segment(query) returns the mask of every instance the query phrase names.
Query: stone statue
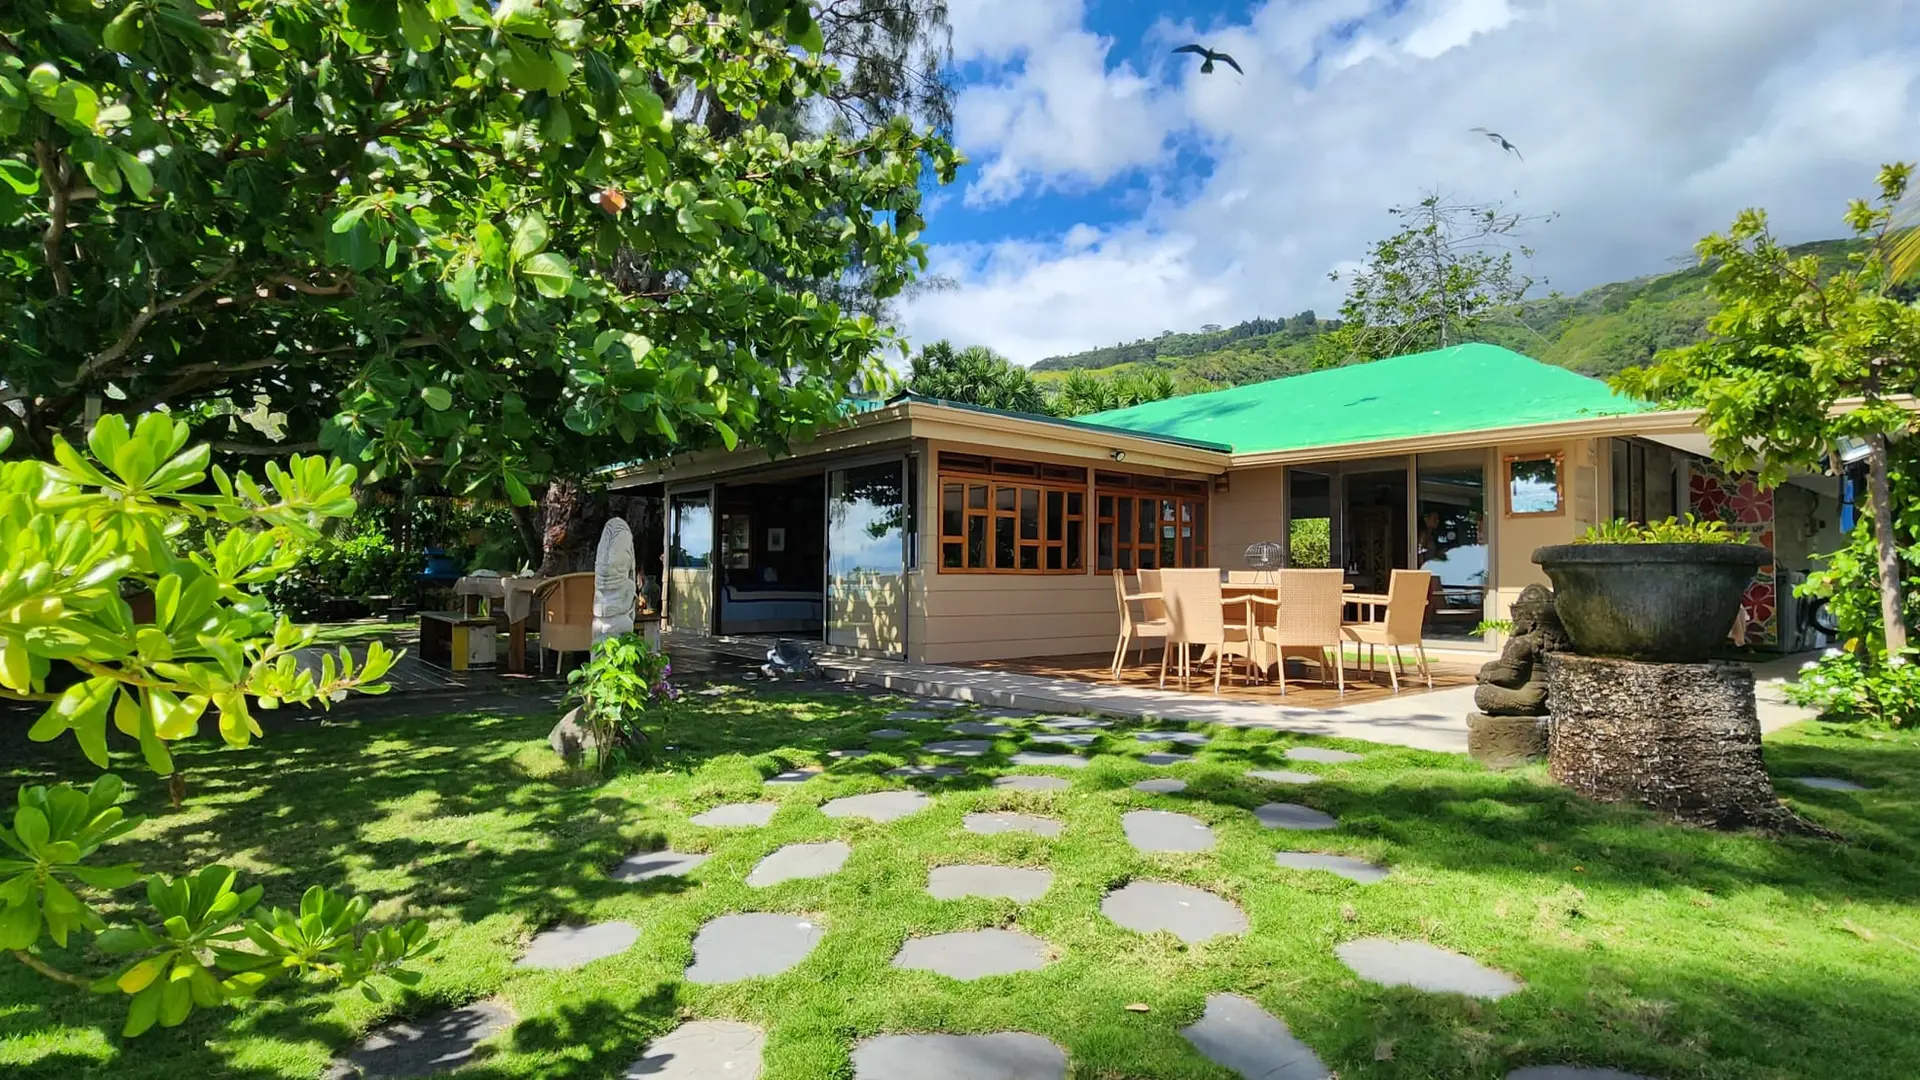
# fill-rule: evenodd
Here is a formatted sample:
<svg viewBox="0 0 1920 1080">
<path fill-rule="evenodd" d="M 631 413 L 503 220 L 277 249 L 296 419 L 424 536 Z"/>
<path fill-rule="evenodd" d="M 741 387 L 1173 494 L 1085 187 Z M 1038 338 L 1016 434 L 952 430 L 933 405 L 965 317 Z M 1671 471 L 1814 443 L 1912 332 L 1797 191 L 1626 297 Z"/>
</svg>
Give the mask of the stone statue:
<svg viewBox="0 0 1920 1080">
<path fill-rule="evenodd" d="M 595 596 L 593 608 L 592 639 L 594 643 L 631 632 L 634 628 L 636 605 L 636 558 L 632 532 L 624 520 L 616 517 L 609 520 L 602 531 L 595 564 Z"/>
<path fill-rule="evenodd" d="M 1552 592 L 1539 584 L 1527 586 L 1511 607 L 1512 631 L 1500 657 L 1483 665 L 1476 678 L 1475 705 L 1480 711 L 1468 717 L 1470 754 L 1482 761 L 1495 766 L 1511 766 L 1542 757 L 1546 754 L 1548 717 L 1546 654 L 1568 648 L 1571 644 L 1558 618 Z"/>
</svg>

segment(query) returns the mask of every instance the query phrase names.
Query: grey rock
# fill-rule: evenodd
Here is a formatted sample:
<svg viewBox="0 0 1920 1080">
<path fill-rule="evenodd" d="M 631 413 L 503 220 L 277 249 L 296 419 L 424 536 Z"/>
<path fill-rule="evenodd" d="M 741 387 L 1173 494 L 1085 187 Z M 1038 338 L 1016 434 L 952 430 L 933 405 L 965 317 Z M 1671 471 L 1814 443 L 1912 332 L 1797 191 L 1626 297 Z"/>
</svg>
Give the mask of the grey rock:
<svg viewBox="0 0 1920 1080">
<path fill-rule="evenodd" d="M 1145 852 L 1192 852 L 1210 849 L 1214 844 L 1214 834 L 1206 824 L 1188 815 L 1160 810 L 1135 810 L 1122 815 L 1123 830 L 1130 844 L 1138 850 Z"/>
<path fill-rule="evenodd" d="M 1065 1080 L 1068 1056 L 1058 1046 L 1039 1036 L 1025 1033 L 996 1033 L 983 1035 L 922 1034 L 881 1036 L 860 1041 L 853 1053 L 854 1080 Z"/>
<path fill-rule="evenodd" d="M 576 707 L 565 714 L 550 731 L 548 740 L 551 748 L 571 765 L 595 754 L 596 740 L 592 731 L 580 719 L 580 709 Z"/>
<path fill-rule="evenodd" d="M 746 884 L 753 887 L 767 887 L 791 880 L 822 877 L 837 872 L 851 854 L 850 846 L 840 840 L 820 843 L 804 843 L 787 845 L 764 857 L 745 878 Z"/>
<path fill-rule="evenodd" d="M 781 804 L 770 802 L 749 802 L 745 803 L 721 804 L 690 819 L 695 824 L 708 827 L 759 827 L 767 825 Z"/>
<path fill-rule="evenodd" d="M 1199 746 L 1208 744 L 1211 740 L 1202 733 L 1187 731 L 1143 731 L 1135 734 L 1139 742 L 1152 743 L 1169 742 L 1187 746 Z"/>
<path fill-rule="evenodd" d="M 1089 763 L 1087 759 L 1074 754 L 1060 753 L 1047 753 L 1028 751 L 1020 751 L 1010 756 L 1009 763 L 1016 765 L 1065 768 L 1085 768 Z"/>
<path fill-rule="evenodd" d="M 867 756 L 875 752 L 867 749 L 837 749 L 828 752 L 828 757 L 845 760 L 855 759 Z"/>
<path fill-rule="evenodd" d="M 696 935 L 692 945 L 695 960 L 684 973 L 689 983 L 715 984 L 780 974 L 801 963 L 824 935 L 824 928 L 802 917 L 785 914 L 753 913 L 721 916 L 706 923 Z"/>
<path fill-rule="evenodd" d="M 971 896 L 1011 899 L 1022 903 L 1037 900 L 1050 888 L 1054 876 L 1048 870 L 980 864 L 964 864 L 938 867 L 930 871 L 926 890 L 937 899 L 954 899 Z"/>
<path fill-rule="evenodd" d="M 959 767 L 940 765 L 912 764 L 888 770 L 884 775 L 903 778 L 940 779 L 962 775 L 966 771 Z"/>
<path fill-rule="evenodd" d="M 1040 775 L 1008 775 L 994 778 L 992 787 L 1004 789 L 1032 791 L 1055 791 L 1066 790 L 1071 787 L 1071 782 L 1063 778 Z"/>
<path fill-rule="evenodd" d="M 996 736 L 1010 733 L 1013 729 L 1006 725 L 997 723 L 977 721 L 964 721 L 948 725 L 946 731 L 958 734 L 981 736 Z"/>
<path fill-rule="evenodd" d="M 536 935 L 516 963 L 517 967 L 552 970 L 576 968 L 595 960 L 616 955 L 629 949 L 638 939 L 639 929 L 623 920 L 575 927 L 559 927 Z"/>
<path fill-rule="evenodd" d="M 1022 932 L 996 929 L 987 929 L 908 939 L 891 963 L 896 968 L 931 971 L 962 981 L 1040 969 L 1048 963 L 1047 942 Z"/>
<path fill-rule="evenodd" d="M 505 1006 L 493 1001 L 482 1001 L 417 1019 L 394 1022 L 372 1031 L 359 1047 L 334 1060 L 327 1074 L 328 1080 L 397 1080 L 438 1075 L 458 1068 L 470 1062 L 477 1044 L 512 1027 L 514 1016 Z"/>
<path fill-rule="evenodd" d="M 1082 717 L 1061 716 L 1040 719 L 1036 725 L 1057 731 L 1080 731 L 1109 728 L 1113 726 L 1113 722 L 1109 720 Z"/>
<path fill-rule="evenodd" d="M 1074 733 L 1048 733 L 1029 736 L 1028 742 L 1039 744 L 1058 745 L 1078 747 L 1085 747 L 1093 744 L 1097 740 L 1097 735 Z"/>
<path fill-rule="evenodd" d="M 1553 1065 L 1549 1066 L 1531 1066 L 1515 1070 L 1507 1074 L 1506 1080 L 1653 1080 L 1653 1078 L 1612 1069 Z"/>
<path fill-rule="evenodd" d="M 630 855 L 609 874 L 613 880 L 625 883 L 631 883 L 655 878 L 683 876 L 710 858 L 710 854 L 688 854 L 669 851 L 657 851 Z"/>
<path fill-rule="evenodd" d="M 1147 764 L 1161 766 L 1183 764 L 1193 761 L 1192 755 L 1170 752 L 1156 751 L 1141 755 L 1140 761 Z"/>
<path fill-rule="evenodd" d="M 1004 811 L 968 813 L 963 819 L 963 826 L 967 831 L 983 835 L 993 835 L 1010 832 L 1027 832 L 1046 837 L 1058 837 L 1064 829 L 1064 823 L 1054 818 Z"/>
<path fill-rule="evenodd" d="M 889 721 L 900 721 L 921 722 L 940 719 L 944 718 L 944 713 L 922 709 L 906 709 L 889 712 L 884 718 Z"/>
<path fill-rule="evenodd" d="M 1326 830 L 1338 827 L 1338 822 L 1334 817 L 1319 810 L 1293 803 L 1268 803 L 1254 809 L 1254 815 L 1265 828 L 1304 830 Z"/>
<path fill-rule="evenodd" d="M 1271 783 L 1280 784 L 1306 784 L 1319 782 L 1322 778 L 1315 774 L 1289 770 L 1251 770 L 1245 775 Z"/>
<path fill-rule="evenodd" d="M 1030 720 L 1039 715 L 1030 710 L 1006 707 L 988 707 L 980 709 L 974 713 L 975 717 L 993 719 L 1011 719 Z"/>
<path fill-rule="evenodd" d="M 768 778 L 765 783 L 769 785 L 795 785 L 804 783 L 822 774 L 822 769 L 817 766 L 809 766 L 801 768 L 785 771 Z"/>
<path fill-rule="evenodd" d="M 960 740 L 943 740 L 924 743 L 921 749 L 927 752 L 944 756 L 965 757 L 981 757 L 992 751 L 992 741 L 981 739 L 962 739 Z"/>
<path fill-rule="evenodd" d="M 1289 747 L 1285 752 L 1286 757 L 1293 760 L 1332 764 L 1362 760 L 1362 755 L 1342 750 L 1308 746 Z"/>
<path fill-rule="evenodd" d="M 1238 906 L 1209 892 L 1188 886 L 1152 881 L 1136 881 L 1105 895 L 1101 906 L 1103 914 L 1117 924 L 1144 934 L 1167 931 L 1191 945 L 1217 936 L 1245 934 L 1250 924 Z"/>
<path fill-rule="evenodd" d="M 1824 790 L 1855 792 L 1869 790 L 1867 786 L 1853 781 L 1840 778 L 1817 776 L 1798 776 L 1787 778 L 1795 783 L 1808 787 Z"/>
<path fill-rule="evenodd" d="M 1285 1022 L 1265 1011 L 1255 1002 L 1238 994 L 1218 993 L 1208 996 L 1202 1019 L 1179 1032 L 1205 1058 L 1249 1080 L 1328 1080 L 1333 1074 L 1309 1046 L 1293 1036 Z"/>
<path fill-rule="evenodd" d="M 886 791 L 837 798 L 821 806 L 821 813 L 831 818 L 862 818 L 877 822 L 888 822 L 914 814 L 930 806 L 932 801 L 926 794 L 912 791 Z"/>
<path fill-rule="evenodd" d="M 1144 793 L 1167 794 L 1177 793 L 1185 791 L 1187 787 L 1186 781 L 1173 778 L 1155 778 L 1142 781 L 1132 785 L 1132 789 Z"/>
<path fill-rule="evenodd" d="M 1486 967 L 1466 956 L 1422 942 L 1374 938 L 1363 938 L 1342 943 L 1335 948 L 1336 956 L 1362 979 L 1386 986 L 1404 986 L 1431 992 L 1454 993 L 1493 1000 L 1521 990 L 1521 984 L 1510 976 Z"/>
<path fill-rule="evenodd" d="M 1351 856 L 1311 852 L 1277 852 L 1274 857 L 1277 865 L 1291 869 L 1327 871 L 1362 884 L 1376 883 L 1389 877 L 1389 870 L 1385 867 Z"/>
<path fill-rule="evenodd" d="M 903 729 L 891 728 L 874 729 L 867 733 L 870 739 L 891 740 L 898 740 L 908 738 L 911 733 Z"/>
<path fill-rule="evenodd" d="M 640 1058 L 631 1065 L 623 1080 L 756 1080 L 761 1075 L 763 1054 L 766 1038 L 764 1030 L 754 1025 L 726 1020 L 698 1020 L 686 1022 L 648 1045 Z"/>
</svg>

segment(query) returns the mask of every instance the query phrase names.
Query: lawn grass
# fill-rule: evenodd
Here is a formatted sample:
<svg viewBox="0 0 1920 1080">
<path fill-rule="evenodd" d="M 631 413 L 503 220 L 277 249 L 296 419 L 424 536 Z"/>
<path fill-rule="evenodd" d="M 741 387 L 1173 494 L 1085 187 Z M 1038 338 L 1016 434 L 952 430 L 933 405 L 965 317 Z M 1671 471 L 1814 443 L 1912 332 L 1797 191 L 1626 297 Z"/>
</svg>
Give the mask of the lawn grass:
<svg viewBox="0 0 1920 1080">
<path fill-rule="evenodd" d="M 463 716 L 279 730 L 254 749 L 187 748 L 188 808 L 169 815 L 163 785 L 125 762 L 133 807 L 154 816 L 119 852 L 157 870 L 226 859 L 288 906 L 307 882 L 344 887 L 375 900 L 377 917 L 428 916 L 446 936 L 419 990 L 375 1006 L 352 992 L 277 996 L 123 1044 L 118 1002 L 58 988 L 0 957 L 0 1073 L 10 1078 L 317 1077 L 333 1054 L 383 1019 L 498 995 L 521 1019 L 463 1078 L 620 1077 L 645 1044 L 686 1017 L 747 1019 L 768 1029 L 765 1080 L 847 1077 L 854 1041 L 883 1031 L 1035 1031 L 1067 1049 L 1075 1078 L 1226 1079 L 1177 1035 L 1216 990 L 1248 994 L 1290 1025 L 1342 1077 L 1497 1077 L 1522 1064 L 1577 1061 L 1660 1076 L 1769 1080 L 1788 1077 L 1911 1078 L 1920 1068 L 1920 739 L 1797 729 L 1769 741 L 1775 774 L 1845 775 L 1873 786 L 1863 794 L 1780 787 L 1804 813 L 1852 838 L 1848 846 L 1688 830 L 1569 797 L 1534 770 L 1492 774 L 1457 756 L 1318 739 L 1367 754 L 1345 766 L 1285 762 L 1281 751 L 1303 740 L 1266 730 L 1216 729 L 1194 764 L 1152 769 L 1127 727 L 1111 733 L 1065 793 L 992 790 L 998 757 L 974 764 L 971 775 L 931 785 L 933 808 L 888 825 L 827 819 L 815 808 L 835 796 L 904 786 L 877 774 L 913 755 L 894 743 L 797 787 L 763 788 L 762 777 L 858 745 L 897 703 L 844 694 L 688 698 L 674 713 L 665 765 L 588 784 L 562 769 L 543 742 L 551 717 Z M 735 911 L 810 912 L 827 934 L 804 964 L 778 977 L 715 987 L 683 983 L 693 933 L 709 918 Z M 1354 978 L 1332 955 L 1338 941 L 1371 935 L 1430 940 L 1517 976 L 1527 988 L 1497 1003 L 1377 987 Z M 1098 912 L 1104 891 L 1137 877 L 1188 883 L 1230 897 L 1249 913 L 1251 933 L 1192 947 L 1119 929 Z M 961 983 L 887 963 L 909 935 L 1014 925 L 1050 942 L 1058 959 L 1042 971 Z M 517 970 L 511 962 L 530 934 L 558 922 L 628 919 L 643 931 L 632 950 L 572 973 Z M 930 867 L 974 860 L 1051 868 L 1055 885 L 1039 902 L 931 900 L 923 890 Z M 1119 815 L 1130 808 L 1179 809 L 1213 825 L 1219 844 L 1205 854 L 1144 855 L 1125 844 Z M 854 853 L 837 875 L 753 890 L 741 880 L 760 858 L 787 843 L 837 838 Z M 1394 876 L 1375 886 L 1275 867 L 1271 852 L 1287 848 L 1346 852 L 1390 863 Z M 715 856 L 686 878 L 620 885 L 605 875 L 627 853 L 665 846 Z M 1056 815 L 1068 823 L 1060 839 L 965 833 L 963 814 L 993 807 Z M 1248 811 L 1266 800 L 1303 802 L 1338 815 L 1342 827 L 1323 833 L 1265 831 Z M 687 819 L 714 804 L 764 798 L 783 804 L 767 829 L 704 830 Z M 62 748 L 11 766 L 14 781 L 86 768 Z M 1320 772 L 1321 784 L 1273 788 L 1242 775 L 1258 767 Z M 1128 785 L 1155 774 L 1187 778 L 1185 794 L 1144 795 Z M 907 726 L 926 739 L 941 738 L 944 721 Z M 66 962 L 104 964 L 75 947 Z"/>
</svg>

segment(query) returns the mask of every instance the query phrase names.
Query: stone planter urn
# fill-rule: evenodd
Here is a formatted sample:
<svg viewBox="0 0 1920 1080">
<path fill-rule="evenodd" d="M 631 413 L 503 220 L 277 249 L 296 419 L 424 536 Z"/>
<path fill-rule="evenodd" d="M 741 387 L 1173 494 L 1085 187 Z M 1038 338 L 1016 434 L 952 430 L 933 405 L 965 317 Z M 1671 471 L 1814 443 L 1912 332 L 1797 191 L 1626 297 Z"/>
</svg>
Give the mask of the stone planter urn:
<svg viewBox="0 0 1920 1080">
<path fill-rule="evenodd" d="M 1767 550 L 1745 543 L 1668 544 L 1595 543 L 1546 546 L 1536 550 L 1532 556 L 1553 582 L 1557 614 L 1577 654 L 1666 663 L 1701 663 L 1726 641 L 1737 616 L 1742 595 L 1758 569 L 1771 559 Z"/>
</svg>

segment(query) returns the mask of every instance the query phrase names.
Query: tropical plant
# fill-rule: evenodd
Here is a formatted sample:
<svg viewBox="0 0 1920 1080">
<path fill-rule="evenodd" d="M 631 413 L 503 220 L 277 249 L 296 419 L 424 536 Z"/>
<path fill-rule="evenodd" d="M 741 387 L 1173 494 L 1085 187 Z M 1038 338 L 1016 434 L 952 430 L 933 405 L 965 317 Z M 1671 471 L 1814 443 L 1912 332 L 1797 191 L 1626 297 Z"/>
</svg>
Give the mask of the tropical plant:
<svg viewBox="0 0 1920 1080">
<path fill-rule="evenodd" d="M 925 397 L 1010 411 L 1040 414 L 1049 412 L 1046 396 L 1027 370 L 982 345 L 956 349 L 946 340 L 930 343 L 913 357 L 907 387 L 911 392 Z"/>
<path fill-rule="evenodd" d="M 1588 527 L 1574 543 L 1583 544 L 1704 544 L 1745 543 L 1747 538 L 1734 532 L 1726 523 L 1715 519 L 1703 520 L 1690 512 L 1682 518 L 1670 517 L 1663 520 L 1645 524 L 1623 519 L 1616 519 Z"/>
<path fill-rule="evenodd" d="M 644 635 L 636 632 L 605 639 L 594 646 L 588 661 L 569 674 L 568 700 L 578 705 L 578 719 L 590 733 L 596 768 L 602 771 L 616 759 L 650 756 L 655 739 L 646 721 L 659 718 L 659 706 L 678 697 L 678 691 L 669 680 L 672 669 L 668 655 L 652 646 Z"/>
<path fill-rule="evenodd" d="M 1887 264 L 1887 242 L 1896 230 L 1894 213 L 1910 186 L 1912 165 L 1894 164 L 1881 168 L 1877 201 L 1854 200 L 1845 219 L 1865 244 L 1840 271 L 1828 275 L 1813 255 L 1796 258 L 1774 238 L 1763 210 L 1743 210 L 1726 234 L 1710 235 L 1697 246 L 1702 261 L 1714 265 L 1713 286 L 1723 305 L 1709 323 L 1710 340 L 1660 354 L 1653 365 L 1620 373 L 1614 384 L 1626 393 L 1668 405 L 1700 408 L 1716 455 L 1733 468 L 1756 470 L 1761 484 L 1778 485 L 1791 468 L 1821 469 L 1834 464 L 1837 447 L 1850 439 L 1865 445 L 1876 580 L 1885 655 L 1902 656 L 1908 645 L 1901 561 L 1890 477 L 1890 442 L 1914 431 L 1914 414 L 1903 398 L 1920 390 L 1920 309 L 1893 294 L 1898 281 Z"/>
<path fill-rule="evenodd" d="M 1472 636 L 1483 636 L 1489 634 L 1511 634 L 1513 630 L 1513 623 L 1511 619 L 1482 619 L 1468 632 Z"/>
<path fill-rule="evenodd" d="M 1330 518 L 1298 518 L 1289 522 L 1288 532 L 1289 546 L 1289 565 L 1298 568 L 1325 568 L 1333 566 L 1330 538 Z"/>
<path fill-rule="evenodd" d="M 1785 685 L 1785 694 L 1793 703 L 1816 710 L 1822 719 L 1841 722 L 1866 722 L 1897 727 L 1920 727 L 1920 669 L 1914 649 L 1879 661 L 1867 654 L 1866 648 L 1838 649 L 1828 649 L 1819 660 L 1803 664 L 1799 678 Z"/>
</svg>

